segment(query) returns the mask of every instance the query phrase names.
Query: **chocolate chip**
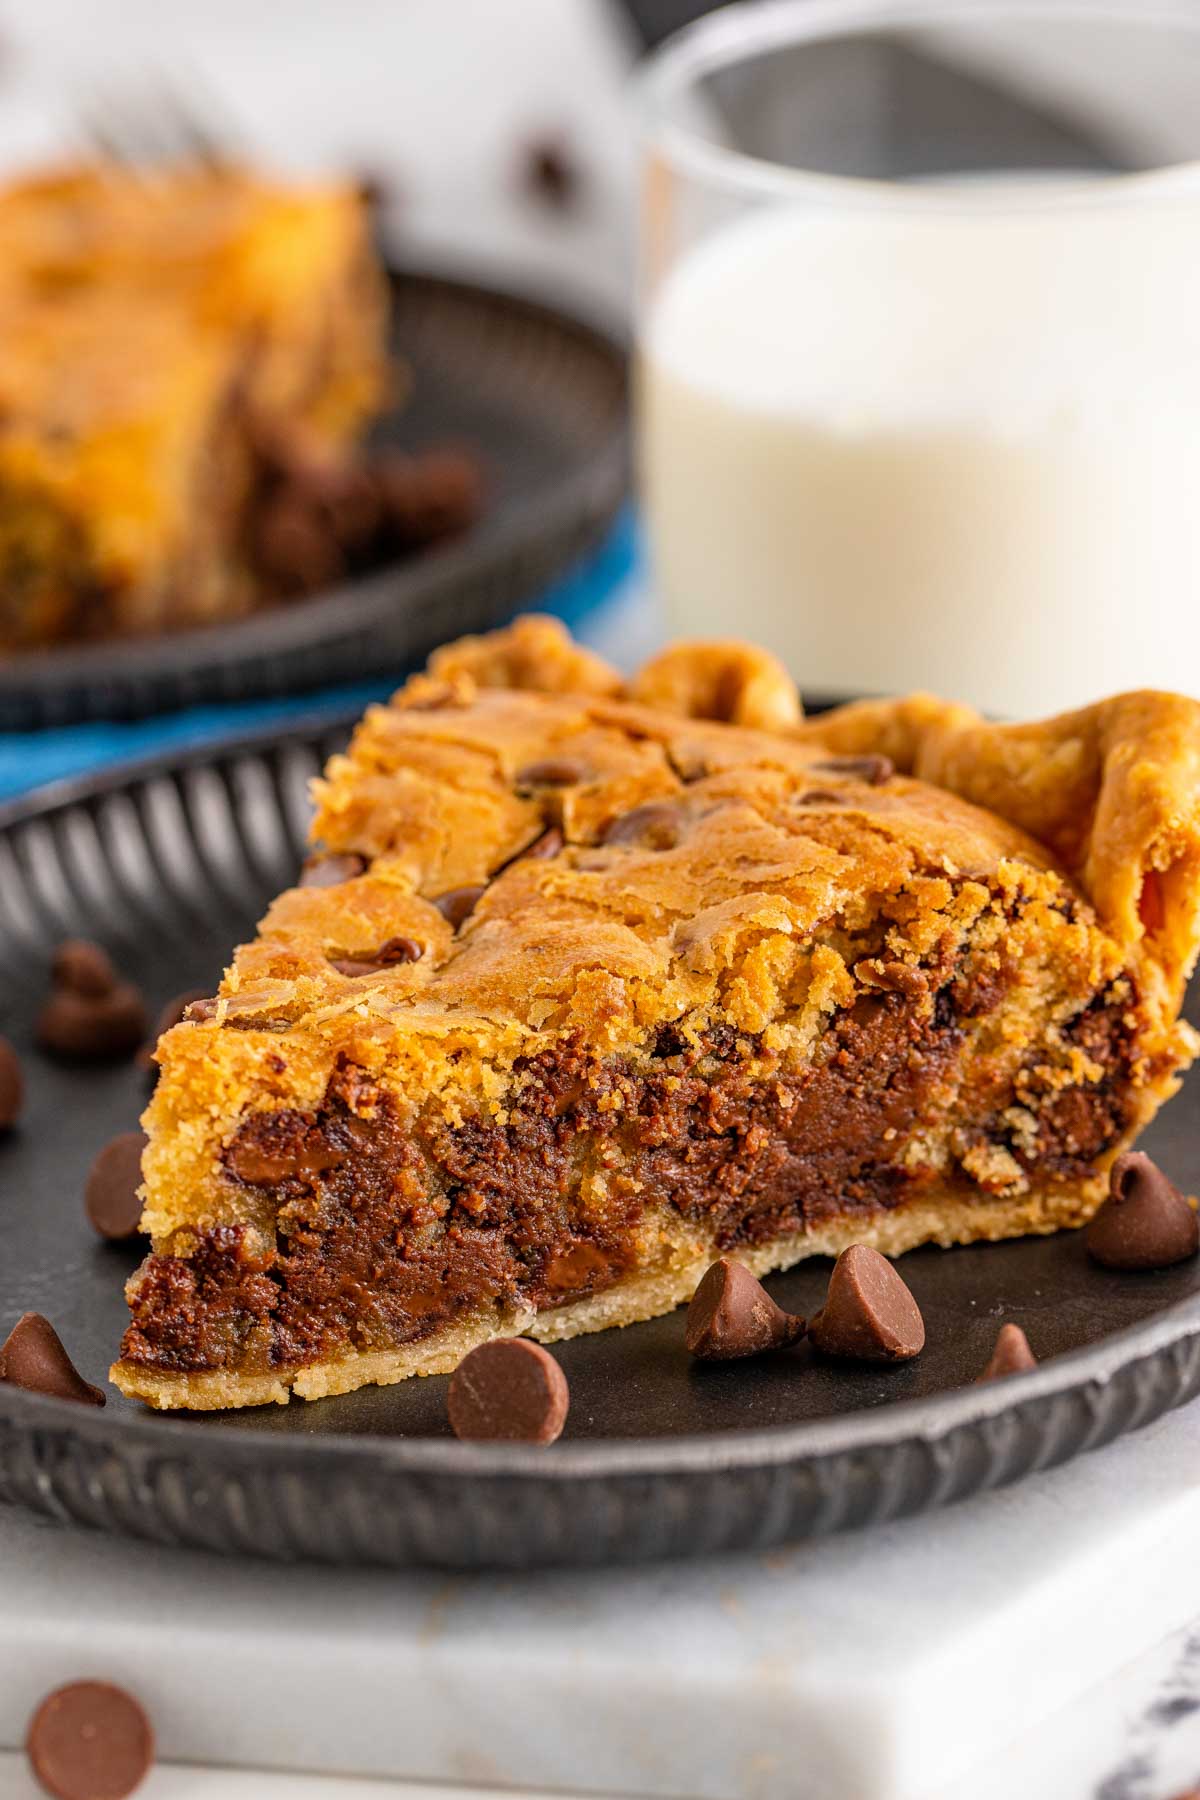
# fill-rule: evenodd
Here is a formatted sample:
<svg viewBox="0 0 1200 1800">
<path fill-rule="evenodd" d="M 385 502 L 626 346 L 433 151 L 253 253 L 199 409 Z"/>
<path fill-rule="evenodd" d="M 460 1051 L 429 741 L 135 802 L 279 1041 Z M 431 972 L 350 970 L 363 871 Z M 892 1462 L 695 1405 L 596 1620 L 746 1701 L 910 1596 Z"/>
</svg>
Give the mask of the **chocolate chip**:
<svg viewBox="0 0 1200 1800">
<path fill-rule="evenodd" d="M 410 937 L 398 936 L 388 940 L 371 957 L 345 958 L 331 958 L 331 966 L 347 977 L 355 978 L 381 972 L 387 968 L 420 960 L 424 953 L 424 946 Z"/>
<path fill-rule="evenodd" d="M 976 1380 L 980 1383 L 1029 1370 L 1037 1367 L 1037 1360 L 1031 1350 L 1026 1336 L 1021 1328 L 1010 1322 L 1001 1327 L 989 1362 Z"/>
<path fill-rule="evenodd" d="M 34 1032 L 40 1046 L 54 1055 L 77 1060 L 116 1060 L 133 1054 L 141 1045 L 147 1033 L 147 1013 L 139 991 L 129 983 L 119 983 L 106 994 L 89 996 L 64 987 L 53 993 L 38 1016 Z"/>
<path fill-rule="evenodd" d="M 524 184 L 533 198 L 556 211 L 569 211 L 578 200 L 582 184 L 581 172 L 573 151 L 564 136 L 557 134 L 536 139 L 525 151 Z"/>
<path fill-rule="evenodd" d="M 96 1060 L 120 1058 L 137 1050 L 146 1034 L 147 1018 L 141 995 L 133 985 L 121 980 L 106 953 L 98 946 L 83 940 L 68 940 L 58 947 L 52 966 L 52 991 L 34 1024 L 38 1043 L 50 1052 L 69 1058 Z"/>
<path fill-rule="evenodd" d="M 22 1108 L 24 1096 L 24 1079 L 20 1061 L 12 1045 L 6 1038 L 0 1037 L 0 1130 L 8 1130 L 16 1121 Z"/>
<path fill-rule="evenodd" d="M 916 1356 L 926 1343 L 922 1316 L 906 1284 L 885 1257 L 866 1245 L 854 1245 L 841 1253 L 832 1272 L 824 1307 L 809 1323 L 809 1337 L 815 1348 L 827 1355 L 865 1361 L 893 1362 Z"/>
<path fill-rule="evenodd" d="M 388 528 L 402 548 L 415 548 L 461 533 L 476 520 L 483 502 L 483 479 L 480 461 L 471 451 L 446 447 L 409 455 L 398 452 L 385 453 L 376 460 L 375 471 Z"/>
<path fill-rule="evenodd" d="M 344 571 L 344 562 L 335 534 L 304 496 L 287 487 L 261 506 L 255 518 L 251 554 L 254 565 L 267 585 L 286 597 L 302 594 L 335 582 Z"/>
<path fill-rule="evenodd" d="M 1106 1267 L 1123 1270 L 1149 1270 L 1167 1267 L 1194 1255 L 1200 1245 L 1200 1225 L 1190 1204 L 1150 1158 L 1142 1152 L 1127 1152 L 1116 1159 L 1110 1172 L 1110 1193 L 1085 1230 L 1088 1253 Z"/>
<path fill-rule="evenodd" d="M 51 974 L 54 985 L 84 996 L 99 997 L 109 993 L 118 983 L 118 977 L 110 958 L 100 946 L 83 939 L 71 939 L 60 944 L 53 959 Z"/>
<path fill-rule="evenodd" d="M 46 1792 L 60 1800 L 126 1800 L 141 1784 L 153 1764 L 155 1752 L 153 1729 L 141 1705 L 123 1689 L 98 1681 L 80 1681 L 58 1689 L 41 1702 L 28 1727 L 25 1746 L 34 1775 Z"/>
<path fill-rule="evenodd" d="M 196 998 L 188 1003 L 184 1012 L 184 1022 L 209 1022 L 215 1018 L 219 1002 L 216 996 Z"/>
<path fill-rule="evenodd" d="M 679 807 L 670 802 L 649 802 L 613 819 L 600 840 L 607 845 L 635 845 L 656 850 L 669 850 L 677 845 L 682 834 L 683 819 Z"/>
<path fill-rule="evenodd" d="M 27 1312 L 19 1319 L 0 1349 L 0 1381 L 33 1392 L 99 1406 L 106 1405 L 106 1397 L 102 1390 L 85 1381 L 73 1365 L 58 1335 L 48 1320 L 36 1312 Z"/>
<path fill-rule="evenodd" d="M 550 860 L 557 856 L 564 847 L 565 840 L 562 831 L 556 827 L 550 827 L 537 838 L 522 855 L 522 859 L 528 858 L 542 860 Z"/>
<path fill-rule="evenodd" d="M 721 1258 L 709 1268 L 696 1290 L 687 1312 L 685 1342 L 689 1353 L 702 1360 L 724 1360 L 746 1357 L 793 1344 L 805 1334 L 806 1321 L 781 1309 L 745 1265 L 730 1258 Z"/>
<path fill-rule="evenodd" d="M 302 866 L 298 884 L 302 888 L 323 888 L 337 885 L 360 876 L 366 871 L 368 865 L 365 858 L 355 853 L 323 854 L 308 858 Z"/>
<path fill-rule="evenodd" d="M 880 754 L 868 754 L 860 756 L 842 756 L 829 758 L 813 763 L 810 767 L 829 773 L 838 774 L 863 781 L 869 785 L 879 785 L 891 778 L 895 773 L 895 767 L 890 758 Z"/>
<path fill-rule="evenodd" d="M 113 1242 L 125 1241 L 135 1236 L 139 1227 L 141 1208 L 138 1191 L 141 1180 L 141 1158 L 148 1141 L 145 1133 L 139 1130 L 120 1134 L 102 1148 L 92 1163 L 85 1187 L 85 1209 L 90 1222 L 99 1235 Z"/>
<path fill-rule="evenodd" d="M 569 1407 L 568 1381 L 554 1358 L 541 1346 L 525 1338 L 496 1339 L 471 1350 L 452 1375 L 448 1396 L 448 1412 L 452 1430 L 460 1439 L 528 1442 L 548 1445 L 561 1435 Z"/>
<path fill-rule="evenodd" d="M 155 1051 L 159 1040 L 172 1028 L 183 1021 L 188 1015 L 188 1010 L 193 1004 L 208 999 L 204 991 L 196 989 L 184 992 L 173 997 L 164 1004 L 158 1016 L 151 1036 L 138 1052 L 137 1060 L 138 1065 L 149 1072 L 156 1072 Z"/>
<path fill-rule="evenodd" d="M 798 797 L 797 804 L 802 805 L 826 805 L 845 806 L 846 794 L 822 789 L 813 789 L 807 791 Z"/>
<path fill-rule="evenodd" d="M 528 764 L 518 771 L 515 777 L 516 786 L 523 789 L 560 788 L 575 785 L 583 780 L 585 772 L 581 764 L 569 758 L 546 758 Z"/>
<path fill-rule="evenodd" d="M 486 890 L 486 885 L 460 887 L 449 890 L 434 898 L 433 903 L 455 930 L 471 915 Z"/>
</svg>

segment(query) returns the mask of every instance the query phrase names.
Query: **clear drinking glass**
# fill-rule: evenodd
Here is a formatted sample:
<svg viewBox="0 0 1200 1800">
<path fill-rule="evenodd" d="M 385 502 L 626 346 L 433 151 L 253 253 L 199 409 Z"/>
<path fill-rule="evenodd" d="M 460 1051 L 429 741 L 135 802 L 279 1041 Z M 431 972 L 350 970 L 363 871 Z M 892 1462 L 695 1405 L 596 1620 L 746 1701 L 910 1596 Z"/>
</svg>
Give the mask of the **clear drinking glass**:
<svg viewBox="0 0 1200 1800">
<path fill-rule="evenodd" d="M 1189 4 L 888 3 L 884 0 L 776 0 L 716 12 L 665 46 L 645 68 L 638 448 L 654 578 L 678 629 L 692 635 L 748 634 L 774 646 L 809 691 L 887 692 L 928 686 L 1004 714 L 1031 714 L 1140 684 L 1200 689 L 1200 14 Z"/>
</svg>

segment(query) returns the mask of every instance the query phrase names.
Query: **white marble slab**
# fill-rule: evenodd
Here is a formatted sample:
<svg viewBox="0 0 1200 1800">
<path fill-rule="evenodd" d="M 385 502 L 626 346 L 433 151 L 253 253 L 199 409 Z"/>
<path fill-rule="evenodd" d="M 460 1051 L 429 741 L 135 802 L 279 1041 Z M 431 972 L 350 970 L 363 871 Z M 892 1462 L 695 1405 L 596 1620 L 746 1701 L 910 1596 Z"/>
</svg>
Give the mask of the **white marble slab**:
<svg viewBox="0 0 1200 1800">
<path fill-rule="evenodd" d="M 918 1800 L 951 1785 L 1200 1613 L 1200 1412 L 1194 1407 L 1141 1435 L 1006 1492 L 892 1527 L 767 1555 L 633 1571 L 473 1577 L 306 1568 L 224 1561 L 61 1531 L 13 1513 L 0 1513 L 0 1748 L 18 1748 L 35 1702 L 58 1682 L 93 1673 L 127 1684 L 151 1709 L 165 1757 L 185 1762 L 698 1800 Z M 1131 1789 L 1121 1800 L 1163 1800 Z"/>
</svg>

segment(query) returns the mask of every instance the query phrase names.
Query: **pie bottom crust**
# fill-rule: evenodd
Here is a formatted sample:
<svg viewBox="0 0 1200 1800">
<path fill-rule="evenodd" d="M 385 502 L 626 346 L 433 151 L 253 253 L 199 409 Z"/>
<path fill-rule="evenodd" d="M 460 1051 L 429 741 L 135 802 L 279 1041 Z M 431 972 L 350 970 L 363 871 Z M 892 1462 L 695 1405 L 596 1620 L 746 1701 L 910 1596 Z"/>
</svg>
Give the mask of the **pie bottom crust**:
<svg viewBox="0 0 1200 1800">
<path fill-rule="evenodd" d="M 525 1335 L 546 1343 L 644 1321 L 666 1313 L 689 1299 L 719 1248 L 713 1237 L 684 1233 L 664 1212 L 656 1221 L 662 1247 L 654 1265 L 626 1278 L 619 1286 L 548 1311 L 492 1309 L 441 1330 L 435 1343 L 422 1342 L 354 1354 L 288 1371 L 246 1375 L 223 1369 L 187 1374 L 165 1374 L 128 1363 L 119 1364 L 121 1390 L 158 1409 L 214 1410 L 274 1403 L 287 1405 L 291 1392 L 308 1401 L 349 1392 L 366 1385 L 392 1385 L 410 1377 L 451 1373 L 471 1348 L 498 1335 Z M 810 1256 L 835 1256 L 850 1244 L 866 1244 L 891 1257 L 925 1243 L 943 1246 L 1050 1233 L 1083 1224 L 1094 1210 L 1105 1182 L 1099 1177 L 1071 1188 L 1028 1192 L 1015 1199 L 990 1199 L 964 1212 L 960 1185 L 869 1218 L 860 1212 L 827 1219 L 820 1226 L 738 1251 L 738 1259 L 759 1276 L 788 1268 Z"/>
</svg>

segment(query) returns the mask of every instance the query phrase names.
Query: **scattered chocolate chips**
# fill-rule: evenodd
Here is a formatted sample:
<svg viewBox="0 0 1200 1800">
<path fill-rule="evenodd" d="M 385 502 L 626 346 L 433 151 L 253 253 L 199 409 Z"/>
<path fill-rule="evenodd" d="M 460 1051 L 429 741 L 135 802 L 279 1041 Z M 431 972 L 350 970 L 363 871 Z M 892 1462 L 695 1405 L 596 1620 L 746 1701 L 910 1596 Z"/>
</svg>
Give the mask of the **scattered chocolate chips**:
<svg viewBox="0 0 1200 1800">
<path fill-rule="evenodd" d="M 449 1420 L 454 1433 L 461 1439 L 551 1444 L 562 1432 L 570 1403 L 567 1380 L 556 1360 L 541 1346 L 525 1338 L 497 1339 L 474 1348 L 461 1362 L 451 1379 L 448 1397 Z"/>
<path fill-rule="evenodd" d="M 159 1040 L 168 1031 L 188 1017 L 188 1010 L 192 1005 L 208 998 L 204 991 L 196 989 L 184 992 L 173 997 L 164 1004 L 158 1016 L 151 1036 L 138 1052 L 137 1061 L 140 1067 L 151 1073 L 156 1071 L 154 1054 Z"/>
<path fill-rule="evenodd" d="M 144 1132 L 137 1130 L 118 1135 L 100 1150 L 93 1162 L 85 1186 L 85 1211 L 90 1222 L 99 1235 L 110 1241 L 119 1242 L 129 1240 L 138 1233 L 141 1211 L 138 1189 L 141 1181 L 141 1158 L 148 1141 Z"/>
<path fill-rule="evenodd" d="M 471 914 L 486 890 L 486 885 L 473 885 L 451 889 L 434 898 L 433 903 L 446 919 L 453 929 L 457 929 Z"/>
<path fill-rule="evenodd" d="M 146 1714 L 136 1699 L 118 1686 L 98 1681 L 81 1681 L 59 1688 L 40 1703 L 28 1727 L 25 1746 L 34 1775 L 46 1792 L 60 1800 L 126 1800 L 141 1784 L 153 1764 L 155 1755 L 154 1734 Z"/>
<path fill-rule="evenodd" d="M 1013 1323 L 1005 1323 L 1000 1329 L 991 1358 L 977 1380 L 981 1383 L 1002 1377 L 1030 1370 L 1037 1366 L 1037 1358 L 1033 1355 L 1024 1331 Z"/>
<path fill-rule="evenodd" d="M 33 1392 L 99 1406 L 107 1404 L 103 1391 L 84 1380 L 72 1363 L 55 1329 L 45 1317 L 35 1312 L 25 1312 L 0 1347 L 0 1381 Z"/>
<path fill-rule="evenodd" d="M 585 777 L 582 765 L 572 759 L 564 758 L 545 758 L 526 765 L 516 772 L 515 783 L 518 789 L 561 788 L 578 784 Z"/>
<path fill-rule="evenodd" d="M 147 1034 L 146 1010 L 139 990 L 119 977 L 106 953 L 99 946 L 71 939 L 59 947 L 52 968 L 53 989 L 38 1017 L 34 1031 L 39 1045 L 53 1054 L 80 1060 L 113 1060 L 134 1054 Z"/>
<path fill-rule="evenodd" d="M 635 845 L 655 850 L 669 850 L 677 845 L 682 834 L 683 819 L 679 807 L 670 802 L 649 802 L 620 815 L 609 824 L 601 840 L 605 845 Z"/>
<path fill-rule="evenodd" d="M 868 754 L 860 756 L 842 756 L 823 759 L 809 766 L 826 773 L 838 774 L 863 781 L 869 785 L 879 785 L 891 778 L 896 772 L 892 760 L 882 754 Z"/>
<path fill-rule="evenodd" d="M 824 1307 L 809 1323 L 809 1337 L 815 1348 L 829 1356 L 867 1361 L 890 1362 L 906 1360 L 918 1354 L 926 1342 L 923 1318 L 906 1284 L 885 1257 L 867 1245 L 853 1245 L 839 1255 L 832 1272 Z"/>
<path fill-rule="evenodd" d="M 0 1130 L 11 1129 L 19 1115 L 24 1101 L 24 1079 L 20 1061 L 12 1045 L 6 1038 L 0 1037 Z"/>
<path fill-rule="evenodd" d="M 302 866 L 298 884 L 302 888 L 312 887 L 323 888 L 337 885 L 365 874 L 368 865 L 365 858 L 355 853 L 329 854 L 315 855 L 307 859 Z"/>
<path fill-rule="evenodd" d="M 1117 1158 L 1110 1172 L 1110 1193 L 1086 1228 L 1086 1243 L 1089 1254 L 1106 1267 L 1122 1270 L 1150 1270 L 1168 1267 L 1195 1254 L 1200 1246 L 1200 1225 L 1190 1204 L 1152 1160 L 1142 1152 L 1126 1152 Z"/>
<path fill-rule="evenodd" d="M 700 1360 L 726 1360 L 752 1356 L 770 1350 L 783 1348 L 800 1340 L 806 1329 L 806 1321 L 781 1309 L 745 1265 L 726 1256 L 712 1264 L 698 1286 L 688 1309 L 685 1333 L 686 1349 Z"/>
</svg>

